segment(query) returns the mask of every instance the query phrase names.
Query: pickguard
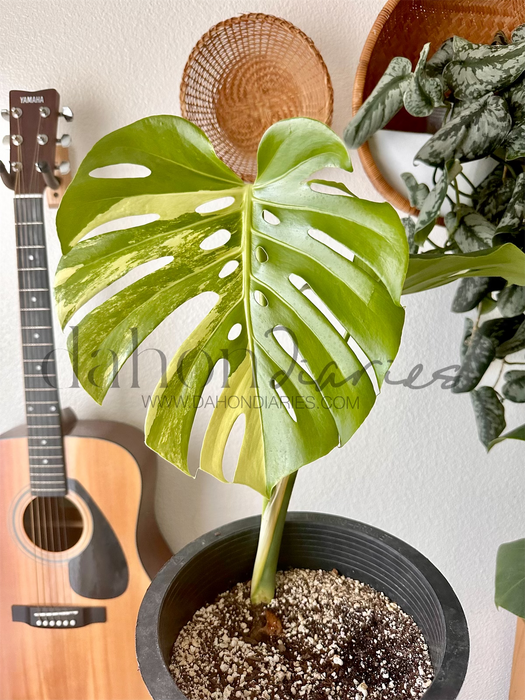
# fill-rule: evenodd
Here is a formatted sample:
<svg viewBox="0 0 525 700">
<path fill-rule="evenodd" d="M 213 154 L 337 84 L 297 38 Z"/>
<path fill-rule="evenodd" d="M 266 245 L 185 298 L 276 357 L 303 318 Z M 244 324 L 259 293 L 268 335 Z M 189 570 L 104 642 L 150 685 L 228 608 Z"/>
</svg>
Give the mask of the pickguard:
<svg viewBox="0 0 525 700">
<path fill-rule="evenodd" d="M 93 599 L 108 599 L 115 598 L 123 594 L 128 586 L 129 578 L 129 570 L 124 553 L 116 535 L 109 522 L 90 495 L 77 480 L 68 478 L 68 488 L 84 500 L 91 513 L 93 522 L 93 533 L 89 542 L 83 551 L 69 561 L 69 578 L 71 587 L 78 595 Z"/>
</svg>

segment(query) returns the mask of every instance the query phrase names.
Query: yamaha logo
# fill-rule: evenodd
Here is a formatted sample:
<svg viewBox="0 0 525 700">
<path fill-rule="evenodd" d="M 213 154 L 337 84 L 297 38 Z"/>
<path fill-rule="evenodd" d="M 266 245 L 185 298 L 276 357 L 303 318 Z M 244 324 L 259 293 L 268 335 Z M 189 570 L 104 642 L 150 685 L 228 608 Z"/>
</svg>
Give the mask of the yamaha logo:
<svg viewBox="0 0 525 700">
<path fill-rule="evenodd" d="M 31 95 L 33 96 L 23 96 L 19 99 L 22 104 L 29 103 L 43 104 L 44 102 L 44 97 L 42 96 L 35 96 Z"/>
</svg>

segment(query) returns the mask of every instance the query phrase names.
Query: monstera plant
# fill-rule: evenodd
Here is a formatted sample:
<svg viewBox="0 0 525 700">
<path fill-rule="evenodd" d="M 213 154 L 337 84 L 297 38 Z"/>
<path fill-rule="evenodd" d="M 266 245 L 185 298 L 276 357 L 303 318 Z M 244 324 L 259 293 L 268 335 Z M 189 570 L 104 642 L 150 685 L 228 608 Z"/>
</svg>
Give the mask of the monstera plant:
<svg viewBox="0 0 525 700">
<path fill-rule="evenodd" d="M 144 339 L 181 304 L 205 291 L 217 294 L 216 305 L 181 346 L 155 390 L 146 419 L 146 443 L 188 475 L 188 441 L 202 392 L 216 363 L 227 359 L 230 374 L 207 427 L 200 458 L 200 468 L 225 482 L 222 466 L 225 445 L 236 421 L 245 414 L 245 432 L 233 481 L 255 488 L 265 499 L 259 548 L 252 584 L 253 601 L 269 601 L 273 597 L 276 563 L 286 511 L 297 470 L 347 442 L 366 418 L 377 396 L 368 372 L 372 371 L 380 385 L 398 349 L 405 315 L 400 301 L 408 260 L 408 247 L 402 223 L 390 205 L 359 200 L 342 183 L 311 179 L 321 168 L 352 170 L 345 145 L 327 126 L 309 119 L 286 120 L 271 127 L 262 138 L 258 154 L 258 175 L 254 184 L 245 184 L 216 156 L 206 136 L 190 122 L 172 115 L 142 119 L 101 139 L 83 161 L 64 198 L 58 214 L 57 225 L 63 253 L 54 282 L 58 312 L 63 326 L 96 294 L 144 263 L 168 258 L 164 265 L 111 296 L 83 318 L 68 339 L 80 382 L 95 401 L 102 402 L 118 371 Z M 107 178 L 101 167 L 130 163 L 148 168 L 146 177 Z M 155 221 L 122 229 L 122 217 L 155 214 Z M 299 363 L 275 331 L 285 327 L 304 361 Z M 113 231 L 85 237 L 97 227 L 110 221 Z"/>
<path fill-rule="evenodd" d="M 453 393 L 470 392 L 480 440 L 488 449 L 504 439 L 525 439 L 525 424 L 502 435 L 506 426 L 504 402 L 525 403 L 525 363 L 517 359 L 511 362 L 506 358 L 525 348 L 525 121 L 525 24 L 515 28 L 510 41 L 502 32 L 498 32 L 492 45 L 474 44 L 460 37 L 451 37 L 428 59 L 430 44 L 425 44 L 414 70 L 408 58 L 396 57 L 346 129 L 345 140 L 349 148 L 358 148 L 403 107 L 413 116 L 427 118 L 434 112 L 443 114 L 441 126 L 415 155 L 415 160 L 434 168 L 432 187 L 419 183 L 411 173 L 403 173 L 411 205 L 419 209 L 417 221 L 410 217 L 403 219 L 410 245 L 412 277 L 405 291 L 414 292 L 430 288 L 425 274 L 430 270 L 434 279 L 439 269 L 452 281 L 461 277 L 451 309 L 458 314 L 477 310 L 475 319 L 466 318 L 464 335 L 461 341 L 461 365 Z M 493 160 L 493 169 L 481 183 L 473 184 L 463 171 L 463 163 L 489 157 Z M 450 209 L 445 215 L 446 241 L 439 243 L 432 234 L 447 201 Z M 480 385 L 491 365 L 498 370 L 496 383 Z M 499 317 L 486 320 L 486 315 L 492 311 Z"/>
</svg>

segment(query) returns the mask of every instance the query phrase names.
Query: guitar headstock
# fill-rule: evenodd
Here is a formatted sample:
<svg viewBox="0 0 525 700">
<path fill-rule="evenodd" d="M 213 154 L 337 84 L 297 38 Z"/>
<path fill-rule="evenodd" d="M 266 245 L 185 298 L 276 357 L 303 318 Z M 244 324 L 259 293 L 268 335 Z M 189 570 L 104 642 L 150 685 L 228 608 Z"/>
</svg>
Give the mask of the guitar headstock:
<svg viewBox="0 0 525 700">
<path fill-rule="evenodd" d="M 61 116 L 70 122 L 72 118 L 72 112 L 67 107 L 60 111 L 59 106 L 60 99 L 57 90 L 49 89 L 35 92 L 11 90 L 9 110 L 2 110 L 2 116 L 9 120 L 10 130 L 9 138 L 10 154 L 10 168 L 9 173 L 0 162 L 0 175 L 5 184 L 19 194 L 42 194 L 45 188 L 57 189 L 60 185 L 60 181 L 54 174 L 57 170 L 62 174 L 69 172 L 69 163 L 65 162 L 55 165 L 57 145 L 68 146 L 71 138 L 66 134 L 57 140 L 58 121 Z"/>
</svg>

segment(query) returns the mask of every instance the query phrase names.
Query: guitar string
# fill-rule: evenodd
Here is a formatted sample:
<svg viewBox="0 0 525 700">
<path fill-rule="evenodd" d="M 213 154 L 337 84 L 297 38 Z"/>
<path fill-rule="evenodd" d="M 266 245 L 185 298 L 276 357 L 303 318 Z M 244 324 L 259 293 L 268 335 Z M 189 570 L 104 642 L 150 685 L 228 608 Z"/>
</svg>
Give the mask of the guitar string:
<svg viewBox="0 0 525 700">
<path fill-rule="evenodd" d="M 41 591 L 39 571 L 39 562 L 37 550 L 37 539 L 35 523 L 35 500 L 32 498 L 29 505 L 31 517 L 32 531 L 32 540 L 34 547 L 35 574 L 37 598 L 37 608 L 41 609 Z M 21 190 L 25 190 L 25 175 L 23 168 L 16 172 L 15 181 L 15 197 Z M 20 206 L 23 200 L 15 198 L 15 224 L 18 224 L 19 215 L 21 207 Z M 21 145 L 17 146 L 17 161 L 22 164 L 21 153 Z M 22 132 L 20 120 L 17 120 L 18 131 L 18 135 L 22 136 Z M 16 235 L 18 244 L 19 236 L 19 231 L 20 227 L 16 226 L 17 230 Z M 22 282 L 24 277 L 22 272 Z M 23 340 L 23 331 L 22 333 L 22 342 Z"/>
<path fill-rule="evenodd" d="M 47 561 L 45 572 L 50 574 L 50 588 L 52 588 L 51 583 L 54 578 L 55 588 L 54 602 L 60 602 L 59 586 L 61 582 L 64 593 L 63 601 L 65 602 L 64 566 L 58 562 L 55 547 L 55 527 L 53 515 L 53 503 L 58 517 L 58 508 L 57 503 L 59 497 L 43 497 L 45 545 L 46 553 L 44 557 Z M 39 199 L 31 199 L 32 221 L 42 221 L 39 225 L 42 241 L 42 245 L 46 245 L 44 218 L 43 196 Z M 32 184 L 31 191 L 36 191 L 37 174 L 36 165 L 39 159 L 40 147 L 39 140 L 35 139 L 34 157 L 31 162 L 31 176 Z M 49 332 L 53 336 L 52 325 L 51 296 L 46 250 L 44 246 L 43 255 L 46 260 L 44 275 L 48 290 L 49 312 L 48 321 L 50 325 Z M 43 115 L 39 114 L 36 133 L 39 134 Z M 56 389 L 58 398 L 58 383 L 56 378 Z M 46 515 L 49 509 L 49 523 Z M 49 555 L 50 545 L 52 554 Z M 32 322 L 32 326 L 39 324 Z M 61 571 L 56 571 L 58 566 Z M 43 373 L 43 361 L 41 365 Z M 57 416 L 61 415 L 57 410 Z M 55 369 L 55 379 L 57 374 Z"/>
<path fill-rule="evenodd" d="M 37 495 L 37 501 L 40 521 L 43 521 L 43 526 L 40 531 L 40 542 L 41 556 L 44 562 L 42 569 L 44 580 L 44 592 L 49 589 L 50 602 L 52 599 L 52 575 L 48 580 L 49 568 L 49 555 L 48 528 L 45 496 L 41 497 Z M 36 175 L 37 177 L 36 164 L 38 162 L 39 148 L 38 139 L 35 137 L 33 155 L 30 161 L 30 179 L 28 194 L 32 193 L 36 191 Z M 26 221 L 36 222 L 40 220 L 36 218 L 36 199 L 28 199 L 26 202 L 26 211 L 29 216 Z M 32 328 L 38 324 L 36 316 L 32 315 L 37 312 L 29 311 L 29 324 Z M 37 122 L 36 134 L 40 134 L 41 114 Z M 31 277 L 31 273 L 28 272 L 26 276 Z M 30 331 L 29 336 L 33 335 Z"/>
</svg>

